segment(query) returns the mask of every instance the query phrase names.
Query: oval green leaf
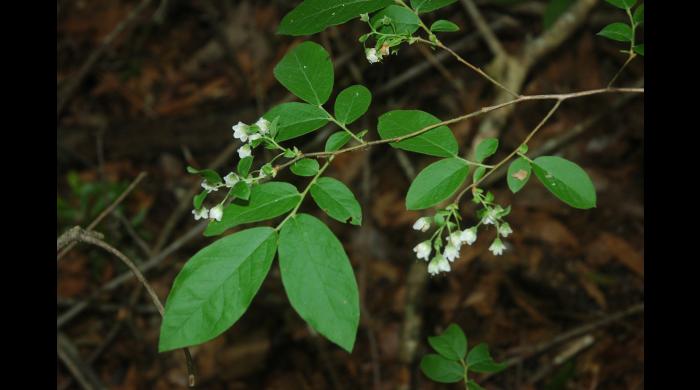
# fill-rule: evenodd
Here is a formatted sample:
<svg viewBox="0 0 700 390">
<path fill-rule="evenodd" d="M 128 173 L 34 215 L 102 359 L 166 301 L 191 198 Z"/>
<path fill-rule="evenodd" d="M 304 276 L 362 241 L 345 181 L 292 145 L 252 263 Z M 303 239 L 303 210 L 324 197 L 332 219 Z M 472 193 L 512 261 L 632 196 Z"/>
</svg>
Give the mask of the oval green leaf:
<svg viewBox="0 0 700 390">
<path fill-rule="evenodd" d="M 159 350 L 161 352 L 198 344 L 208 341 L 219 335 L 235 323 L 245 312 L 261 285 L 270 268 L 276 249 L 276 235 L 274 230 L 268 227 L 258 227 L 233 234 L 220 239 L 196 253 L 185 265 L 176 277 L 166 303 L 164 316 L 160 331 Z"/>
<path fill-rule="evenodd" d="M 253 161 L 253 157 L 249 156 L 242 159 L 238 162 L 237 167 L 237 171 L 239 175 L 243 177 L 247 177 L 249 173 Z"/>
<path fill-rule="evenodd" d="M 394 3 L 392 0 L 305 0 L 285 16 L 282 20 L 278 28 L 277 34 L 298 36 L 301 35 L 311 35 L 322 31 L 328 27 L 341 24 L 359 16 L 364 13 L 370 13 Z"/>
<path fill-rule="evenodd" d="M 457 1 L 458 0 L 411 0 L 411 5 L 414 10 L 419 13 L 423 13 L 428 12 L 448 6 Z"/>
<path fill-rule="evenodd" d="M 326 125 L 329 121 L 328 114 L 320 107 L 309 104 L 297 102 L 288 102 L 275 106 L 262 116 L 272 122 L 275 118 L 279 118 L 277 125 L 277 132 L 275 139 L 280 142 L 298 137 L 318 129 Z"/>
<path fill-rule="evenodd" d="M 606 0 L 608 3 L 618 8 L 623 9 L 631 8 L 636 2 L 636 0 Z"/>
<path fill-rule="evenodd" d="M 507 183 L 510 190 L 514 193 L 516 193 L 522 189 L 528 181 L 530 177 L 531 173 L 531 166 L 529 162 L 523 158 L 519 157 L 511 163 L 508 169 L 507 174 Z"/>
<path fill-rule="evenodd" d="M 309 214 L 298 214 L 287 221 L 281 229 L 279 243 L 279 261 L 282 280 L 286 292 L 292 306 L 301 317 L 314 329 L 327 338 L 347 351 L 352 352 L 359 322 L 359 294 L 352 267 L 341 243 L 324 223 Z"/>
<path fill-rule="evenodd" d="M 499 143 L 498 139 L 494 138 L 486 138 L 478 144 L 476 148 L 475 155 L 476 161 L 480 163 L 484 161 L 488 157 L 494 154 L 497 150 Z"/>
<path fill-rule="evenodd" d="M 488 345 L 484 343 L 481 343 L 473 348 L 469 353 L 467 357 L 467 363 L 469 370 L 479 373 L 491 373 L 503 370 L 507 364 L 494 362 L 490 355 Z"/>
<path fill-rule="evenodd" d="M 636 26 L 637 25 L 642 24 L 644 21 L 644 4 L 642 4 L 638 7 L 637 7 L 633 15 L 633 20 Z"/>
<path fill-rule="evenodd" d="M 406 208 L 409 210 L 419 210 L 428 208 L 438 204 L 451 196 L 462 184 L 465 180 L 468 174 L 469 166 L 464 160 L 457 158 L 449 158 L 440 160 L 428 166 L 420 172 L 410 185 L 406 198 Z"/>
<path fill-rule="evenodd" d="M 327 139 L 324 150 L 327 152 L 331 152 L 336 151 L 343 147 L 351 138 L 350 134 L 345 131 L 340 131 L 334 133 Z"/>
<path fill-rule="evenodd" d="M 372 96 L 370 91 L 365 87 L 361 85 L 353 85 L 341 91 L 336 99 L 334 107 L 335 116 L 336 120 L 343 124 L 350 124 L 362 116 L 366 112 L 370 105 Z"/>
<path fill-rule="evenodd" d="M 554 156 L 542 156 L 534 160 L 532 166 L 539 181 L 551 192 L 558 198 L 572 207 L 580 209 L 588 209 L 596 206 L 596 194 L 594 186 L 589 177 L 583 169 L 576 164 L 563 158 Z"/>
<path fill-rule="evenodd" d="M 345 223 L 349 222 L 354 225 L 361 225 L 362 219 L 362 215 L 361 206 L 350 189 L 343 183 L 333 178 L 327 177 L 323 177 L 318 179 L 310 189 L 311 196 L 319 207 L 331 217 L 341 222 Z"/>
<path fill-rule="evenodd" d="M 317 160 L 308 158 L 304 158 L 297 161 L 291 165 L 290 170 L 295 174 L 299 176 L 308 177 L 316 175 L 319 170 L 319 164 Z"/>
<path fill-rule="evenodd" d="M 209 192 L 205 190 L 204 191 L 193 197 L 193 203 L 194 209 L 200 209 Z"/>
<path fill-rule="evenodd" d="M 615 22 L 606 26 L 599 32 L 596 34 L 616 41 L 627 42 L 631 42 L 633 35 L 631 27 L 627 24 L 619 22 Z"/>
<path fill-rule="evenodd" d="M 456 156 L 458 149 L 458 144 L 452 132 L 448 127 L 443 125 L 413 137 L 397 142 L 389 144 L 393 147 L 409 151 L 440 157 L 451 157 Z M 441 122 L 438 118 L 428 113 L 418 110 L 394 110 L 381 115 L 378 122 L 378 131 L 381 138 L 386 139 L 407 135 L 427 127 Z"/>
<path fill-rule="evenodd" d="M 306 41 L 290 50 L 275 67 L 273 71 L 276 79 L 286 88 L 296 96 L 309 103 L 319 106 L 327 101 L 331 93 L 334 81 L 334 69 L 328 52 L 320 45 L 310 41 Z"/>
<path fill-rule="evenodd" d="M 428 354 L 423 357 L 420 364 L 420 367 L 422 371 L 427 377 L 436 382 L 445 383 L 455 383 L 464 379 L 464 370 L 460 363 L 452 360 L 449 360 L 437 354 Z"/>
<path fill-rule="evenodd" d="M 219 184 L 223 181 L 220 175 L 215 171 L 211 169 L 205 169 L 199 170 L 190 166 L 187 167 L 187 172 L 193 174 L 198 174 L 210 184 L 213 185 Z"/>
<path fill-rule="evenodd" d="M 430 30 L 433 32 L 455 32 L 460 30 L 459 26 L 456 24 L 448 20 L 438 20 L 431 25 Z"/>
<path fill-rule="evenodd" d="M 300 200 L 301 196 L 295 187 L 289 183 L 281 182 L 268 182 L 256 186 L 252 188 L 249 201 L 244 204 L 234 202 L 224 209 L 222 220 L 218 222 L 214 221 L 210 222 L 203 234 L 206 236 L 213 236 L 221 234 L 228 229 L 242 224 L 262 221 L 274 218 L 283 214 L 293 209 Z"/>
<path fill-rule="evenodd" d="M 459 361 L 466 356 L 467 348 L 467 339 L 461 328 L 455 324 L 451 324 L 441 335 L 437 336 L 429 337 L 428 341 L 432 348 L 442 356 L 450 360 Z"/>
<path fill-rule="evenodd" d="M 391 5 L 373 15 L 370 21 L 371 25 L 381 33 L 394 34 L 400 34 L 409 35 L 417 31 L 420 25 L 420 20 L 417 15 L 408 9 L 397 5 Z M 391 21 L 391 25 L 384 25 L 382 21 L 387 16 Z"/>
</svg>

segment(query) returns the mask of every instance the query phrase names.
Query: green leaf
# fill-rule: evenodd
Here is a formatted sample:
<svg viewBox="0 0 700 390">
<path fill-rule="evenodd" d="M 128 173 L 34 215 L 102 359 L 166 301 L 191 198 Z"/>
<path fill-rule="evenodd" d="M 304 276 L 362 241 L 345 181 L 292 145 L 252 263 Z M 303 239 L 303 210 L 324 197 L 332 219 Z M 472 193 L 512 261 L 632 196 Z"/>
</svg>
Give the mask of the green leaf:
<svg viewBox="0 0 700 390">
<path fill-rule="evenodd" d="M 304 158 L 297 161 L 291 165 L 290 170 L 295 174 L 299 176 L 309 177 L 316 175 L 319 169 L 319 164 L 317 160 L 308 158 Z"/>
<path fill-rule="evenodd" d="M 576 164 L 560 157 L 552 156 L 542 156 L 534 160 L 532 166 L 537 177 L 544 186 L 558 198 L 572 207 L 582 209 L 588 209 L 596 206 L 596 194 L 594 186 L 589 177 L 583 169 Z"/>
<path fill-rule="evenodd" d="M 229 193 L 230 196 L 244 200 L 249 200 L 251 192 L 252 192 L 250 184 L 243 181 L 238 181 L 231 189 Z"/>
<path fill-rule="evenodd" d="M 482 141 L 478 144 L 476 148 L 475 155 L 476 161 L 480 163 L 484 161 L 488 157 L 494 154 L 497 150 L 499 143 L 498 139 L 494 138 L 487 138 Z"/>
<path fill-rule="evenodd" d="M 350 140 L 351 136 L 345 131 L 340 131 L 334 133 L 327 139 L 324 150 L 327 152 L 331 152 L 339 150 L 341 148 Z"/>
<path fill-rule="evenodd" d="M 189 166 L 187 168 L 187 172 L 193 174 L 197 174 L 204 178 L 208 183 L 213 185 L 221 183 L 223 181 L 220 175 L 215 171 L 211 169 L 205 169 L 199 170 Z"/>
<path fill-rule="evenodd" d="M 457 158 L 448 158 L 437 161 L 428 166 L 420 172 L 410 185 L 406 198 L 406 206 L 408 210 L 417 210 L 429 208 L 443 201 L 451 196 L 462 184 L 465 180 L 468 174 L 469 166 L 464 160 Z"/>
<path fill-rule="evenodd" d="M 290 50 L 275 67 L 273 71 L 276 79 L 286 88 L 296 96 L 309 103 L 319 106 L 327 101 L 332 91 L 334 80 L 334 69 L 328 52 L 317 43 L 306 41 Z"/>
<path fill-rule="evenodd" d="M 361 225 L 362 217 L 361 206 L 350 189 L 343 183 L 335 179 L 328 177 L 322 177 L 317 180 L 315 184 L 311 187 L 310 192 L 312 197 L 319 207 L 331 217 L 341 222 L 345 223 L 349 222 L 354 225 Z"/>
<path fill-rule="evenodd" d="M 329 121 L 328 114 L 320 107 L 309 104 L 297 102 L 288 102 L 275 106 L 262 116 L 270 122 L 279 116 L 279 120 L 277 126 L 278 131 L 275 139 L 280 142 L 298 137 L 318 129 L 326 125 Z"/>
<path fill-rule="evenodd" d="M 433 32 L 455 32 L 460 30 L 459 26 L 456 24 L 448 20 L 438 20 L 431 25 L 430 30 Z"/>
<path fill-rule="evenodd" d="M 634 12 L 633 16 L 633 20 L 636 26 L 637 25 L 642 24 L 644 21 L 644 4 L 639 5 Z"/>
<path fill-rule="evenodd" d="M 250 200 L 246 204 L 232 203 L 224 209 L 223 217 L 221 221 L 211 221 L 204 232 L 204 236 L 213 236 L 221 234 L 228 229 L 242 224 L 262 221 L 274 218 L 283 214 L 293 209 L 300 200 L 301 196 L 295 187 L 289 183 L 281 182 L 268 182 L 251 188 Z"/>
<path fill-rule="evenodd" d="M 635 45 L 633 49 L 635 53 L 640 54 L 638 55 L 644 56 L 644 44 L 638 44 L 640 45 Z"/>
<path fill-rule="evenodd" d="M 450 360 L 436 354 L 428 354 L 423 357 L 420 364 L 420 367 L 423 373 L 429 378 L 434 381 L 442 383 L 454 383 L 464 380 L 464 370 L 460 363 Z"/>
<path fill-rule="evenodd" d="M 420 21 L 417 15 L 410 10 L 401 6 L 395 5 L 390 5 L 372 16 L 370 20 L 371 25 L 381 33 L 410 35 L 419 29 Z M 382 20 L 386 17 L 392 20 L 390 25 L 383 25 Z"/>
<path fill-rule="evenodd" d="M 484 167 L 477 167 L 473 174 L 473 182 L 475 183 L 479 181 L 484 175 L 486 171 L 486 168 Z"/>
<path fill-rule="evenodd" d="M 243 177 L 247 177 L 249 173 L 253 160 L 253 156 L 249 156 L 240 160 L 237 165 L 237 171 L 239 175 Z"/>
<path fill-rule="evenodd" d="M 393 3 L 392 0 L 306 0 L 290 12 L 283 18 L 278 28 L 277 34 L 297 36 L 314 34 L 322 31 L 328 27 L 341 24 L 359 16 L 361 13 L 369 13 L 385 7 Z"/>
<path fill-rule="evenodd" d="M 597 35 L 603 36 L 610 39 L 617 41 L 626 42 L 630 42 L 633 36 L 631 27 L 624 23 L 619 22 L 615 22 L 604 27 Z"/>
<path fill-rule="evenodd" d="M 471 379 L 467 382 L 468 390 L 484 390 L 481 386 L 474 381 L 474 380 Z"/>
<path fill-rule="evenodd" d="M 467 357 L 467 363 L 469 370 L 479 373 L 488 373 L 497 372 L 502 370 L 507 366 L 503 363 L 498 363 L 494 362 L 490 355 L 488 345 L 484 343 L 481 343 L 473 348 L 469 353 Z"/>
<path fill-rule="evenodd" d="M 206 342 L 219 335 L 235 323 L 247 309 L 262 283 L 270 268 L 276 250 L 276 232 L 268 227 L 259 227 L 238 232 L 220 239 L 196 253 L 185 265 L 176 277 L 166 303 L 164 316 L 161 327 L 158 351 L 162 352 Z"/>
<path fill-rule="evenodd" d="M 543 18 L 543 24 L 545 29 L 549 29 L 559 18 L 562 14 L 566 12 L 574 2 L 574 0 L 550 0 L 544 13 Z"/>
<path fill-rule="evenodd" d="M 458 0 L 411 0 L 411 6 L 416 12 L 420 13 L 424 13 L 448 6 L 457 1 Z"/>
<path fill-rule="evenodd" d="M 526 159 L 519 157 L 511 163 L 508 169 L 507 174 L 507 183 L 510 190 L 514 193 L 516 193 L 522 189 L 528 181 L 530 177 L 531 173 L 531 165 Z"/>
<path fill-rule="evenodd" d="M 621 9 L 625 9 L 632 8 L 636 2 L 636 0 L 606 0 L 608 3 L 616 7 Z"/>
<path fill-rule="evenodd" d="M 279 263 L 283 285 L 292 306 L 301 317 L 314 329 L 350 353 L 353 349 L 359 322 L 359 293 L 352 267 L 341 243 L 324 223 L 312 216 L 307 214 L 298 214 L 287 221 L 281 229 L 279 243 Z"/>
<path fill-rule="evenodd" d="M 428 341 L 432 348 L 442 356 L 451 360 L 459 361 L 465 357 L 467 350 L 467 340 L 461 328 L 455 324 L 451 324 L 441 335 L 428 338 Z"/>
<path fill-rule="evenodd" d="M 457 155 L 458 149 L 458 144 L 451 131 L 448 127 L 443 125 L 413 137 L 394 143 L 389 144 L 393 147 L 409 151 L 440 157 L 452 157 Z M 381 138 L 385 139 L 403 136 L 441 122 L 439 119 L 428 113 L 418 110 L 394 110 L 381 115 L 378 122 L 378 131 Z"/>
<path fill-rule="evenodd" d="M 362 116 L 367 110 L 371 102 L 372 96 L 370 91 L 365 87 L 361 85 L 353 85 L 341 91 L 336 99 L 334 107 L 335 117 L 339 122 L 346 125 L 350 124 Z"/>
<path fill-rule="evenodd" d="M 208 191 L 204 190 L 193 198 L 193 203 L 194 209 L 199 209 L 203 206 L 202 205 L 208 194 Z"/>
</svg>

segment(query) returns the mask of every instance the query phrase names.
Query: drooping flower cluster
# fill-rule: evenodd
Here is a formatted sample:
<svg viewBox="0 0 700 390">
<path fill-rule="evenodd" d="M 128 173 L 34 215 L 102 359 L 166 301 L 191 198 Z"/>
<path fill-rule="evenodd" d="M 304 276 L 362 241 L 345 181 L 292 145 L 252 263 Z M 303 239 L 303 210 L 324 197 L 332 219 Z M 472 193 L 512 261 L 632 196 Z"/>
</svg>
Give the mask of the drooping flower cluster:
<svg viewBox="0 0 700 390">
<path fill-rule="evenodd" d="M 463 230 L 459 227 L 461 218 L 457 206 L 453 204 L 442 210 L 438 210 L 434 217 L 420 217 L 413 225 L 413 229 L 418 231 L 425 232 L 429 230 L 433 222 L 438 227 L 431 238 L 416 245 L 413 249 L 418 259 L 428 261 L 428 272 L 432 275 L 436 275 L 442 272 L 449 272 L 451 268 L 450 264 L 460 257 L 460 251 L 465 244 L 470 246 L 476 242 L 478 230 L 480 226 L 494 225 L 496 229 L 496 237 L 488 249 L 495 255 L 501 255 L 507 247 L 501 239 L 509 236 L 512 232 L 510 225 L 502 220 L 510 211 L 510 207 L 505 208 L 493 203 L 493 195 L 489 193 L 483 196 L 478 189 L 474 199 L 484 207 L 476 213 L 480 220 L 476 225 Z M 435 256 L 430 256 L 435 249 Z"/>
<path fill-rule="evenodd" d="M 270 131 L 271 123 L 266 119 L 261 117 L 252 126 L 239 121 L 236 125 L 232 126 L 233 132 L 233 138 L 241 140 L 244 144 L 238 150 L 239 157 L 242 159 L 247 157 L 252 156 L 252 150 L 262 143 L 263 139 L 274 142 L 270 136 Z"/>
<path fill-rule="evenodd" d="M 222 178 L 216 172 L 209 170 L 188 169 L 192 173 L 200 174 L 204 179 L 201 184 L 203 191 L 194 200 L 194 208 L 192 212 L 195 220 L 206 219 L 221 221 L 223 217 L 225 202 L 243 194 L 249 194 L 252 187 L 267 177 L 274 177 L 277 173 L 272 164 L 274 159 L 284 156 L 291 158 L 298 154 L 298 150 L 284 149 L 274 139 L 276 132 L 276 120 L 271 122 L 264 118 L 259 118 L 254 124 L 250 125 L 240 122 L 232 126 L 233 138 L 245 143 L 238 150 L 238 155 L 241 160 L 248 159 L 247 168 L 242 169 L 239 163 L 238 173 L 231 171 Z M 282 150 L 272 161 L 265 164 L 258 170 L 250 171 L 253 157 L 253 150 L 263 144 L 266 148 Z M 229 189 L 222 201 L 210 209 L 202 205 L 203 201 L 209 194 L 217 192 L 221 188 Z"/>
</svg>

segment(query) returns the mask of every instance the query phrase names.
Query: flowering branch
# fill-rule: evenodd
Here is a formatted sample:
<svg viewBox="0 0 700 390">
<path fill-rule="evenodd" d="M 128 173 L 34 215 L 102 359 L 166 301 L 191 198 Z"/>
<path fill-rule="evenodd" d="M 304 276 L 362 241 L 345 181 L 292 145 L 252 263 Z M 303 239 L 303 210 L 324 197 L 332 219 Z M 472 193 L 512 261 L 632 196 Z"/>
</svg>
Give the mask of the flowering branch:
<svg viewBox="0 0 700 390">
<path fill-rule="evenodd" d="M 431 125 L 405 135 L 367 142 L 330 152 L 324 152 L 300 153 L 292 159 L 284 163 L 274 167 L 276 173 L 303 158 L 322 158 L 341 154 L 353 151 L 362 150 L 374 146 L 389 143 L 394 143 L 418 136 L 426 132 L 438 127 L 455 123 L 499 109 L 526 101 L 543 100 L 556 100 L 562 102 L 566 100 L 599 94 L 612 93 L 644 93 L 644 88 L 604 88 L 570 93 L 558 94 L 528 95 L 522 95 L 515 99 L 499 104 L 484 107 L 476 111 Z"/>
</svg>

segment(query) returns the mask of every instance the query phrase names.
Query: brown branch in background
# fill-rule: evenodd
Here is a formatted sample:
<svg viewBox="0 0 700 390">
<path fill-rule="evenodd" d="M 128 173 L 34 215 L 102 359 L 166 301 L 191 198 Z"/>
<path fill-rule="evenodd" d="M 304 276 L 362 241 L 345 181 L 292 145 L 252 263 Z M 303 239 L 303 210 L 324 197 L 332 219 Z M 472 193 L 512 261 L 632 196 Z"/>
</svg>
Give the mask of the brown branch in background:
<svg viewBox="0 0 700 390">
<path fill-rule="evenodd" d="M 86 231 L 92 231 L 106 216 L 110 214 L 147 175 L 147 172 L 141 172 L 137 177 L 120 195 L 114 202 L 99 214 L 97 218 L 90 223 L 86 229 Z M 75 244 L 71 242 L 67 247 L 58 253 L 57 257 L 57 261 L 61 259 L 69 251 L 70 251 Z M 60 245 L 57 250 L 62 250 L 60 249 L 64 247 Z"/>
<path fill-rule="evenodd" d="M 507 55 L 501 43 L 496 36 L 491 28 L 488 24 L 476 5 L 472 0 L 461 0 L 462 4 L 469 14 L 472 20 L 476 25 L 479 32 L 486 42 L 493 55 L 496 57 L 505 56 Z"/>
<path fill-rule="evenodd" d="M 177 239 L 162 251 L 137 267 L 140 272 L 144 273 L 160 265 L 163 260 L 194 238 L 199 238 L 200 233 L 204 231 L 209 221 L 201 221 Z M 90 303 L 102 293 L 114 290 L 132 278 L 131 272 L 128 271 L 114 278 L 84 300 L 76 304 L 57 318 L 57 329 L 63 326 L 69 321 L 74 318 L 89 306 Z"/>
<path fill-rule="evenodd" d="M 130 269 L 133 274 L 146 290 L 162 317 L 164 314 L 164 308 L 156 293 L 135 264 L 129 258 L 119 251 L 102 240 L 101 234 L 84 230 L 77 226 L 62 235 L 58 240 L 59 250 L 61 245 L 66 245 L 75 242 L 82 242 L 91 244 L 99 247 L 112 254 L 118 258 Z M 192 361 L 188 348 L 183 348 L 187 361 L 188 379 L 189 387 L 194 387 L 195 381 L 194 367 Z"/>
<path fill-rule="evenodd" d="M 596 4 L 598 0 L 578 0 L 563 14 L 557 20 L 549 29 L 533 40 L 525 44 L 519 54 L 495 57 L 486 68 L 496 75 L 496 78 L 503 80 L 503 84 L 510 89 L 518 93 L 522 91 L 525 80 L 533 67 L 549 53 L 556 49 L 565 41 L 581 26 L 592 9 Z M 509 107 L 504 110 L 486 116 L 480 124 L 471 149 L 467 154 L 467 158 L 472 157 L 476 147 L 484 138 L 497 138 L 513 111 L 514 107 Z M 492 103 L 499 104 L 510 100 L 511 96 L 503 91 L 499 90 Z"/>
<path fill-rule="evenodd" d="M 576 337 L 591 333 L 600 328 L 607 326 L 630 316 L 642 313 L 644 312 L 644 303 L 639 303 L 621 311 L 609 314 L 597 320 L 572 329 L 562 333 L 550 339 L 535 345 L 516 348 L 512 351 L 520 354 L 519 355 L 509 359 L 504 362 L 507 368 L 514 366 L 529 358 L 546 351 L 555 346 Z M 484 380 L 492 376 L 494 374 L 486 374 Z"/>
<path fill-rule="evenodd" d="M 98 47 L 90 54 L 77 73 L 64 82 L 59 85 L 59 97 L 57 107 L 57 117 L 59 117 L 76 92 L 78 88 L 97 62 L 120 34 L 133 25 L 141 14 L 154 0 L 142 0 L 142 2 L 132 10 L 130 14 L 111 31 Z"/>
<path fill-rule="evenodd" d="M 78 383 L 84 390 L 105 390 L 107 389 L 101 382 L 91 366 L 83 362 L 77 349 L 67 336 L 58 331 L 57 340 L 57 352 L 60 359 Z"/>
</svg>

